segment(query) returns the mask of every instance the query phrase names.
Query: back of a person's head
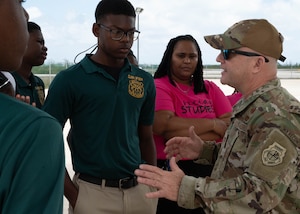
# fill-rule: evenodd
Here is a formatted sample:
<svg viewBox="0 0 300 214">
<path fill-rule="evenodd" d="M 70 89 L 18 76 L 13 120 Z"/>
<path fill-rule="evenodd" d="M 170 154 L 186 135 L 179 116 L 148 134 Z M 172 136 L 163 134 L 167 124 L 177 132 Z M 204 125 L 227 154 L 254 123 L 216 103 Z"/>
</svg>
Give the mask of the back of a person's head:
<svg viewBox="0 0 300 214">
<path fill-rule="evenodd" d="M 130 48 L 128 55 L 130 56 L 134 56 L 135 58 L 135 56 L 132 50 Z"/>
<path fill-rule="evenodd" d="M 116 15 L 124 15 L 129 16 L 136 17 L 136 15 L 135 10 L 133 6 L 129 1 L 125 0 L 103 0 L 98 3 L 95 13 L 95 16 L 96 22 L 100 19 L 107 15 L 111 14 Z"/>
<path fill-rule="evenodd" d="M 34 31 L 37 30 L 41 31 L 41 29 L 39 25 L 33 22 L 28 22 L 27 24 L 29 34 L 30 33 Z"/>
<path fill-rule="evenodd" d="M 138 66 L 138 62 L 136 57 L 131 49 L 130 50 L 127 56 L 128 59 L 131 64 Z"/>
</svg>

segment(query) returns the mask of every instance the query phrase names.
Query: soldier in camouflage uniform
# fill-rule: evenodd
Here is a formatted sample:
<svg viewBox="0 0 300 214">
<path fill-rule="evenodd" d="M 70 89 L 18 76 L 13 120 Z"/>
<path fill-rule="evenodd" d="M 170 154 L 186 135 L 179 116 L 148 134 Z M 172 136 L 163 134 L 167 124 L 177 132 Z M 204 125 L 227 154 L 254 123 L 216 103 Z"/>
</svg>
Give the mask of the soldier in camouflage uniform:
<svg viewBox="0 0 300 214">
<path fill-rule="evenodd" d="M 217 61 L 221 63 L 222 73 L 221 82 L 234 87 L 243 94 L 242 99 L 234 106 L 232 121 L 226 133 L 220 148 L 213 142 L 203 142 L 194 132 L 191 126 L 190 131 L 190 138 L 176 137 L 167 142 L 166 147 L 167 157 L 176 156 L 176 158 L 197 158 L 201 162 L 205 161 L 215 165 L 211 177 L 199 178 L 185 176 L 175 163 L 175 158 L 171 158 L 171 173 L 143 164 L 135 173 L 139 176 L 138 181 L 155 187 L 159 190 L 147 195 L 147 197 L 165 197 L 172 200 L 176 200 L 180 206 L 187 208 L 204 207 L 208 213 L 300 213 L 300 175 L 299 171 L 300 145 L 300 103 L 280 85 L 280 80 L 276 77 L 277 71 L 277 60 L 284 61 L 285 57 L 281 55 L 283 38 L 281 34 L 267 21 L 263 19 L 257 20 L 245 20 L 237 23 L 228 29 L 224 34 L 205 36 L 205 40 L 213 47 L 222 51 L 217 57 Z"/>
</svg>

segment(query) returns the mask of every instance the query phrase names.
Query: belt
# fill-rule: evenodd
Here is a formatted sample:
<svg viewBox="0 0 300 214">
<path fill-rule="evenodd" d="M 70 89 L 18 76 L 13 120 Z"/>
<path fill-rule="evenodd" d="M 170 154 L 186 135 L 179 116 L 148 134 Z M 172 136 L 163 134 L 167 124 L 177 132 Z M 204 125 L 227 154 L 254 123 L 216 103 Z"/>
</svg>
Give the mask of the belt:
<svg viewBox="0 0 300 214">
<path fill-rule="evenodd" d="M 78 178 L 87 182 L 92 183 L 98 185 L 102 185 L 102 182 L 105 181 L 105 186 L 108 187 L 115 187 L 121 189 L 128 189 L 137 185 L 138 184 L 136 176 L 132 177 L 129 177 L 117 180 L 111 180 L 103 179 L 86 174 L 80 173 Z"/>
</svg>

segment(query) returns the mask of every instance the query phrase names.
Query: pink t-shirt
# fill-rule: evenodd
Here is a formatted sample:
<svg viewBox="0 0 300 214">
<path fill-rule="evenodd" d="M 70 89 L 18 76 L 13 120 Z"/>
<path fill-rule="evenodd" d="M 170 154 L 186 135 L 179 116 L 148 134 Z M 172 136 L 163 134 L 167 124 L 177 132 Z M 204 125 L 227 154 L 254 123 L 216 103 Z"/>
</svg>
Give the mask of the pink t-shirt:
<svg viewBox="0 0 300 214">
<path fill-rule="evenodd" d="M 166 110 L 174 112 L 176 116 L 184 118 L 216 118 L 224 114 L 232 111 L 232 107 L 228 99 L 217 85 L 211 81 L 205 80 L 205 85 L 208 93 L 200 93 L 196 95 L 194 93 L 194 87 L 192 86 L 190 90 L 186 93 L 174 86 L 169 82 L 168 76 L 166 76 L 161 78 L 155 79 L 156 91 L 156 96 L 155 111 Z M 157 159 L 165 159 L 166 155 L 163 151 L 165 147 L 165 140 L 162 136 L 154 135 L 157 153 Z M 188 86 L 177 83 L 181 89 L 186 89 Z"/>
<path fill-rule="evenodd" d="M 233 105 L 234 105 L 241 99 L 242 95 L 240 92 L 237 92 L 230 95 L 227 95 L 228 100 L 229 100 L 233 107 Z"/>
</svg>

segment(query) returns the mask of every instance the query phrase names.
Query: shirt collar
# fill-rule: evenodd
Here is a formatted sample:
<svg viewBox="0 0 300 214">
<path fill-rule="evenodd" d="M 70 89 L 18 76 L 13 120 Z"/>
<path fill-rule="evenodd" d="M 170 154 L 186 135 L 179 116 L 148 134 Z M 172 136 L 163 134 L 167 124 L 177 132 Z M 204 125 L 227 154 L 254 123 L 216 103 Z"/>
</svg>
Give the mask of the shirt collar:
<svg viewBox="0 0 300 214">
<path fill-rule="evenodd" d="M 237 102 L 235 106 L 233 108 L 233 115 L 235 115 L 242 111 L 246 108 L 252 103 L 259 97 L 263 94 L 267 92 L 276 88 L 281 87 L 281 83 L 279 79 L 277 78 L 268 82 L 264 85 L 254 91 L 249 97 L 245 99 L 242 97 L 239 102 Z"/>
<path fill-rule="evenodd" d="M 98 67 L 95 63 L 94 64 L 90 58 L 91 54 L 87 54 L 82 60 L 80 63 L 83 68 L 84 69 L 86 73 L 93 73 L 97 72 L 101 73 L 105 72 L 99 65 Z M 121 71 L 122 72 L 126 71 L 130 71 L 131 73 L 133 65 L 130 64 L 127 58 L 125 60 L 125 63 Z"/>
</svg>

